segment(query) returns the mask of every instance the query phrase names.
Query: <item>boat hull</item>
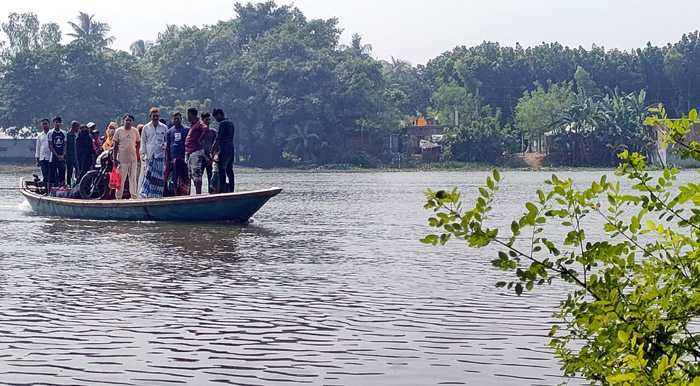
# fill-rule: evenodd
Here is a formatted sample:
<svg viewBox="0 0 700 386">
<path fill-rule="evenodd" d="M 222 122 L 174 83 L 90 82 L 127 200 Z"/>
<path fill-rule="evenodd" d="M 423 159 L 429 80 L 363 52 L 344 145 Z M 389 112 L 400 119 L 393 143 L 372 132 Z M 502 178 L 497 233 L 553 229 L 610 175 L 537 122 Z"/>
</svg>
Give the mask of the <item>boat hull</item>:
<svg viewBox="0 0 700 386">
<path fill-rule="evenodd" d="M 25 188 L 20 180 L 22 194 L 26 198 L 34 212 L 40 215 L 83 219 L 133 221 L 222 221 L 245 222 L 254 214 L 271 198 L 278 194 L 283 189 L 275 188 L 245 192 L 227 193 L 222 194 L 169 197 L 158 199 L 100 200 L 87 200 L 50 197 L 39 195 Z"/>
</svg>

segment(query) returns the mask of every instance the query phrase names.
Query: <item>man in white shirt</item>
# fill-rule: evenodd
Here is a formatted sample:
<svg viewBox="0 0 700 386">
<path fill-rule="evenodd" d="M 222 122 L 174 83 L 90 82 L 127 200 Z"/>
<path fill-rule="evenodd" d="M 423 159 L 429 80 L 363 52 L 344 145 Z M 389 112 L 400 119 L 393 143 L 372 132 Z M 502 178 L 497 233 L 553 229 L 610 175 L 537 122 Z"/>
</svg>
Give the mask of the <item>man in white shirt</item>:
<svg viewBox="0 0 700 386">
<path fill-rule="evenodd" d="M 42 131 L 38 136 L 36 140 L 35 150 L 36 166 L 41 168 L 42 176 L 42 182 L 44 183 L 46 190 L 45 194 L 49 194 L 50 190 L 49 183 L 49 167 L 52 157 L 52 153 L 49 147 L 48 133 L 50 128 L 50 124 L 49 119 L 45 118 L 41 120 Z"/>
<path fill-rule="evenodd" d="M 143 127 L 142 131 L 140 152 L 142 163 L 146 163 L 145 173 L 139 194 L 143 198 L 163 198 L 165 184 L 164 181 L 165 157 L 166 135 L 168 129 L 167 126 L 159 121 L 160 113 L 158 108 L 154 107 L 150 109 L 149 114 L 151 121 Z"/>
</svg>

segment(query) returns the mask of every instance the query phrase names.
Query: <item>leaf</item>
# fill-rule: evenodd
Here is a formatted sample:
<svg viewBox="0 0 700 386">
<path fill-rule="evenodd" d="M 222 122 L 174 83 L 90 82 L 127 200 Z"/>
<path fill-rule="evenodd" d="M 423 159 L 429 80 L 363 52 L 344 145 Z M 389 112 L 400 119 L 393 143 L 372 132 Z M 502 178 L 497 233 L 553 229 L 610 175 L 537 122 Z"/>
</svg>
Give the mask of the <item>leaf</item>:
<svg viewBox="0 0 700 386">
<path fill-rule="evenodd" d="M 632 381 L 636 379 L 636 375 L 631 373 L 625 373 L 623 374 L 619 374 L 607 377 L 606 380 L 612 384 L 624 383 L 630 381 Z"/>
<path fill-rule="evenodd" d="M 629 335 L 626 331 L 622 330 L 618 330 L 617 336 L 620 341 L 625 344 L 629 342 Z"/>
<path fill-rule="evenodd" d="M 499 182 L 500 180 L 500 172 L 499 174 L 498 170 L 494 169 L 493 172 L 493 177 L 496 182 Z M 694 109 L 693 111 L 695 111 Z"/>
<path fill-rule="evenodd" d="M 554 336 L 554 335 L 560 328 L 561 327 L 557 325 L 553 325 L 548 335 L 550 337 Z"/>
<path fill-rule="evenodd" d="M 522 283 L 517 283 L 515 287 L 515 291 L 518 296 L 520 296 L 521 295 L 523 291 L 523 287 Z"/>
<path fill-rule="evenodd" d="M 433 234 L 429 235 L 419 241 L 423 243 L 426 244 L 437 245 L 438 240 L 438 236 Z"/>
<path fill-rule="evenodd" d="M 533 204 L 534 203 L 529 202 L 527 203 L 526 204 L 526 208 L 531 215 L 535 215 L 538 211 L 537 207 Z"/>
<path fill-rule="evenodd" d="M 519 225 L 517 221 L 512 221 L 511 225 L 511 229 L 512 233 L 516 235 L 519 234 Z"/>
</svg>

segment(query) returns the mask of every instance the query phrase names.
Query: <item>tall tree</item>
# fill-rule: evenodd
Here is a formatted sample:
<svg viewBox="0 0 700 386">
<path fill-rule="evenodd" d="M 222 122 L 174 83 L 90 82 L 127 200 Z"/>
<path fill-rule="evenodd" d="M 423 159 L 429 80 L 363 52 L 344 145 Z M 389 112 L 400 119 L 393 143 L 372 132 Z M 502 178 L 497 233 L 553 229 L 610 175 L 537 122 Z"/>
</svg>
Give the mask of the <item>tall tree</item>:
<svg viewBox="0 0 700 386">
<path fill-rule="evenodd" d="M 144 58 L 153 45 L 154 43 L 148 40 L 139 39 L 130 45 L 130 51 L 133 56 L 139 59 Z"/>
<path fill-rule="evenodd" d="M 38 17 L 33 13 L 28 13 L 18 14 L 13 12 L 8 15 L 8 19 L 6 23 L 2 23 L 2 29 L 8 37 L 10 54 L 15 54 L 21 51 L 35 49 L 39 46 L 40 36 L 40 23 Z"/>
<path fill-rule="evenodd" d="M 69 21 L 68 23 L 75 32 L 67 35 L 73 37 L 77 40 L 81 40 L 94 43 L 99 46 L 106 47 L 110 45 L 115 41 L 115 37 L 111 36 L 108 36 L 110 29 L 108 24 L 94 20 L 94 15 L 88 15 L 87 13 L 80 11 L 77 18 L 78 22 L 74 23 Z"/>
<path fill-rule="evenodd" d="M 571 82 L 565 82 L 558 84 L 553 84 L 549 82 L 546 89 L 539 84 L 536 90 L 530 92 L 526 91 L 519 101 L 515 109 L 516 112 L 515 117 L 516 127 L 522 131 L 527 139 L 532 140 L 538 140 L 549 130 L 556 119 L 573 102 L 575 95 L 573 91 Z"/>
<path fill-rule="evenodd" d="M 62 37 L 60 26 L 56 23 L 49 23 L 41 25 L 39 34 L 40 38 L 40 45 L 43 47 L 53 47 L 59 45 Z"/>
</svg>

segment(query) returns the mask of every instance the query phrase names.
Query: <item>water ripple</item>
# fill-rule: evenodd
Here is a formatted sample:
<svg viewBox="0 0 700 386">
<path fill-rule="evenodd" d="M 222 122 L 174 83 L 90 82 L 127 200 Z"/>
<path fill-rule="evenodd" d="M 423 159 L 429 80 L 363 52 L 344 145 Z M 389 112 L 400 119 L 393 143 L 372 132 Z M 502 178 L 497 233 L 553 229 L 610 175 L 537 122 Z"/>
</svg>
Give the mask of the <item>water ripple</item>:
<svg viewBox="0 0 700 386">
<path fill-rule="evenodd" d="M 4 237 L 0 250 L 0 381 L 8 385 L 199 385 L 208 384 L 255 385 L 283 384 L 338 385 L 552 385 L 560 382 L 559 365 L 546 345 L 561 288 L 549 288 L 517 298 L 493 285 L 503 274 L 490 266 L 493 251 L 473 251 L 456 242 L 437 249 L 417 242 L 428 231 L 422 206 L 424 188 L 458 187 L 473 195 L 486 173 L 361 173 L 341 174 L 258 173 L 236 176 L 242 190 L 281 185 L 286 190 L 263 208 L 252 225 L 131 223 L 47 218 L 28 213 L 16 193 L 0 192 L 0 227 Z M 505 223 L 522 208 L 522 192 L 533 191 L 547 175 L 504 173 L 503 206 L 494 211 L 494 218 Z M 0 174 L 0 184 L 9 185 L 17 176 Z M 592 180 L 596 173 L 576 173 L 576 178 Z"/>
</svg>

